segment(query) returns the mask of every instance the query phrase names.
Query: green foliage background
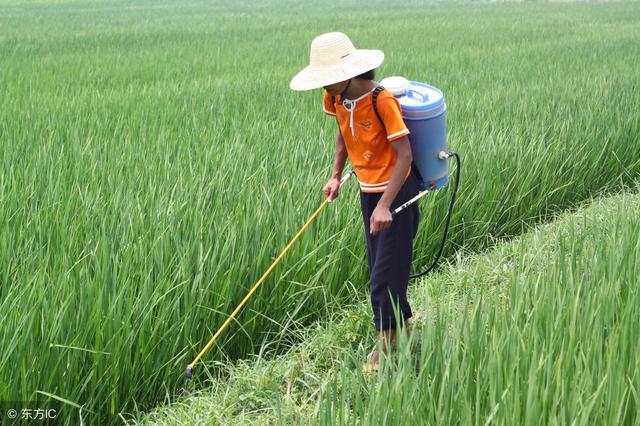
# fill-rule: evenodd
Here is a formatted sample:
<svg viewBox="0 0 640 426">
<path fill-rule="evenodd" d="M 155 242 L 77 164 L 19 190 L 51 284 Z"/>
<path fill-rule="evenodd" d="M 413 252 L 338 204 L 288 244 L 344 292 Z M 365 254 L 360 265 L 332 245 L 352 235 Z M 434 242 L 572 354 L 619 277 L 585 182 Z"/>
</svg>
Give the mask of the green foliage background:
<svg viewBox="0 0 640 426">
<path fill-rule="evenodd" d="M 640 170 L 639 103 L 640 11 L 636 3 L 552 4 L 421 3 L 293 2 L 233 2 L 77 1 L 24 2 L 0 1 L 0 348 L 0 400 L 31 400 L 49 393 L 90 409 L 96 422 L 114 421 L 116 413 L 152 406 L 178 390 L 184 368 L 320 202 L 320 190 L 330 172 L 335 123 L 322 114 L 319 91 L 300 94 L 288 90 L 289 79 L 306 64 L 310 39 L 321 33 L 338 29 L 348 33 L 358 47 L 383 49 L 387 56 L 378 76 L 401 75 L 439 87 L 446 95 L 449 146 L 463 155 L 463 177 L 448 252 L 485 250 L 498 237 L 518 235 L 524 228 L 597 193 L 615 191 L 634 181 Z M 342 302 L 367 294 L 362 231 L 356 188 L 352 187 L 314 224 L 210 354 L 201 370 L 216 368 L 212 361 L 241 358 L 265 344 L 276 352 L 289 344 L 286 323 L 307 324 L 336 310 Z M 418 268 L 433 257 L 446 208 L 446 194 L 438 194 L 423 206 L 424 218 L 416 250 Z"/>
</svg>

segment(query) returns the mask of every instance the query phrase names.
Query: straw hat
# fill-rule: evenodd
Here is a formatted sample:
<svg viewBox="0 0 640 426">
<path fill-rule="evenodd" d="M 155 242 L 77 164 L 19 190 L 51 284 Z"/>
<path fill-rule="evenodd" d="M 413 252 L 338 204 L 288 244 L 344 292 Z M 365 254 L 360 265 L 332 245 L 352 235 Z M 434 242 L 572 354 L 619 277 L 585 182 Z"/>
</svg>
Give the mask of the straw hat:
<svg viewBox="0 0 640 426">
<path fill-rule="evenodd" d="M 310 51 L 310 64 L 296 75 L 290 83 L 290 89 L 302 91 L 314 89 L 344 81 L 376 68 L 384 61 L 384 53 L 379 50 L 372 50 L 356 49 L 351 41 L 345 34 L 338 32 L 332 32 L 318 36 L 312 41 Z"/>
</svg>

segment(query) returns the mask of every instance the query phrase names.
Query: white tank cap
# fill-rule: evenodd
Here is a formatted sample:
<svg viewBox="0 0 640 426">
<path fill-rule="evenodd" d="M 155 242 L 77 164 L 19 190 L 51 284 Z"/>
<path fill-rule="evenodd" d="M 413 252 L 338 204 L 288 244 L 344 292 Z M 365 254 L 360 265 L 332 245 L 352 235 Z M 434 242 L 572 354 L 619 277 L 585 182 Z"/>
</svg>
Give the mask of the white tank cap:
<svg viewBox="0 0 640 426">
<path fill-rule="evenodd" d="M 411 83 L 406 78 L 398 76 L 391 76 L 393 77 L 388 77 L 382 80 L 379 84 L 386 88 L 394 97 L 397 97 L 405 95 Z"/>
</svg>

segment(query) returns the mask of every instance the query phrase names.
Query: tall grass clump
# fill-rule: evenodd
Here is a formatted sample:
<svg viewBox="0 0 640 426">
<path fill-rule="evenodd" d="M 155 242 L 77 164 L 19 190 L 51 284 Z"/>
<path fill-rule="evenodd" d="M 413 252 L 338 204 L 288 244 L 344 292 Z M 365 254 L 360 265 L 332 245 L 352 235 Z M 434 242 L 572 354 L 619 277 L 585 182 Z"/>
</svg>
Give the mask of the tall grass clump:
<svg viewBox="0 0 640 426">
<path fill-rule="evenodd" d="M 359 46 L 380 48 L 388 54 L 379 76 L 398 74 L 433 84 L 446 93 L 450 147 L 462 154 L 464 169 L 448 254 L 460 248 L 471 251 L 488 248 L 496 237 L 520 234 L 522 229 L 597 193 L 615 191 L 630 183 L 640 170 L 638 73 L 634 58 L 640 54 L 640 17 L 635 4 L 427 4 L 387 5 L 377 1 L 367 13 L 355 2 L 305 3 L 159 2 L 142 0 L 20 2 L 0 0 L 0 328 L 0 400 L 31 400 L 50 394 L 84 407 L 93 423 L 108 423 L 133 407 L 148 408 L 176 393 L 185 367 L 318 204 L 331 163 L 335 123 L 321 114 L 320 93 L 294 94 L 287 89 L 289 78 L 305 63 L 311 38 L 323 32 L 343 28 Z M 366 287 L 361 221 L 352 186 L 306 233 L 201 366 L 203 373 L 217 362 L 240 358 L 265 345 L 276 352 L 291 340 L 280 331 L 292 322 L 309 324 Z M 426 206 L 416 255 L 420 266 L 434 253 L 446 206 L 445 195 L 438 195 Z M 369 23 L 404 22 L 392 36 Z"/>
<path fill-rule="evenodd" d="M 328 380 L 321 393 L 316 420 L 322 424 L 580 424 L 638 424 L 640 363 L 635 348 L 640 338 L 640 288 L 637 283 L 640 272 L 640 197 L 615 202 L 607 209 L 597 208 L 566 221 L 566 226 L 556 228 L 559 234 L 526 239 L 494 268 L 492 281 L 481 275 L 468 274 L 436 299 L 432 318 L 393 355 L 377 378 L 363 377 L 347 356 L 336 374 Z"/>
</svg>

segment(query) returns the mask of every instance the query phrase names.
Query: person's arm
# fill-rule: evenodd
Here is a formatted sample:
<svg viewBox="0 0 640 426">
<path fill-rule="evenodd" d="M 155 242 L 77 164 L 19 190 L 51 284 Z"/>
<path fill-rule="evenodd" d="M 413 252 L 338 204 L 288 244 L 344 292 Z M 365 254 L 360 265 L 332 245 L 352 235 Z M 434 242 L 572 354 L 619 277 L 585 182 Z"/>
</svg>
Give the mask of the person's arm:
<svg viewBox="0 0 640 426">
<path fill-rule="evenodd" d="M 389 228 L 392 222 L 391 206 L 404 182 L 412 162 L 412 156 L 410 144 L 407 136 L 405 136 L 389 143 L 397 156 L 397 160 L 395 165 L 388 185 L 370 218 L 370 234 L 375 235 L 379 232 Z"/>
<path fill-rule="evenodd" d="M 347 157 L 346 145 L 339 129 L 336 136 L 334 163 L 332 174 L 329 180 L 323 189 L 324 196 L 331 202 L 338 197 L 340 188 L 340 181 Z"/>
</svg>

